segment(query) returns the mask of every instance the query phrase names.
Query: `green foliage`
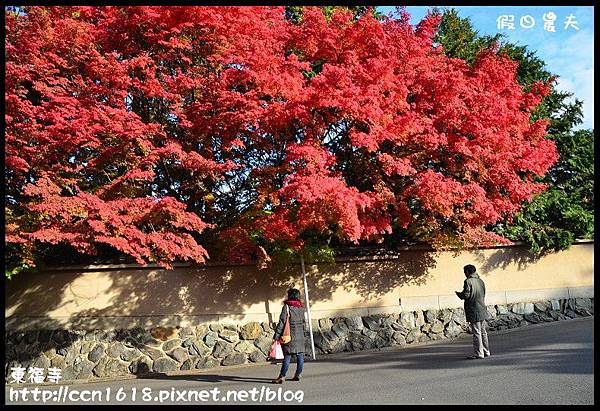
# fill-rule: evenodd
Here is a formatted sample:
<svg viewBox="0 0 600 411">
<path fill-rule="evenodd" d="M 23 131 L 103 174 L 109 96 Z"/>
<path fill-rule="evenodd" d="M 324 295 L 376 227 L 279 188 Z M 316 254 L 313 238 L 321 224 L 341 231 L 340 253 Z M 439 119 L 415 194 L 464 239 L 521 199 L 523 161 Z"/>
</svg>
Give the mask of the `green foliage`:
<svg viewBox="0 0 600 411">
<path fill-rule="evenodd" d="M 442 14 L 442 19 L 437 33 L 434 37 L 434 41 L 442 45 L 445 53 L 451 57 L 465 60 L 468 64 L 472 64 L 477 56 L 479 52 L 492 46 L 501 39 L 501 35 L 491 36 L 479 36 L 478 32 L 474 30 L 469 19 L 459 17 L 458 12 L 453 9 L 445 10 L 443 13 L 437 9 L 433 9 L 434 14 Z"/>
<path fill-rule="evenodd" d="M 335 250 L 326 244 L 320 243 L 306 243 L 300 252 L 289 247 L 283 248 L 278 248 L 272 249 L 272 259 L 270 265 L 276 269 L 281 268 L 288 268 L 293 265 L 300 264 L 300 256 L 303 255 L 305 264 L 335 264 Z"/>
<path fill-rule="evenodd" d="M 18 274 L 22 272 L 29 272 L 34 267 L 23 261 L 18 262 L 20 263 L 15 264 L 7 265 L 5 269 L 5 277 L 10 280 L 13 276 Z"/>
<path fill-rule="evenodd" d="M 287 20 L 291 21 L 296 24 L 300 23 L 302 19 L 303 7 L 304 6 L 286 6 L 285 12 L 286 18 Z"/>
<path fill-rule="evenodd" d="M 335 251 L 327 245 L 311 245 L 309 244 L 304 247 L 301 253 L 291 248 L 279 249 L 272 252 L 274 256 L 273 261 L 274 265 L 286 265 L 292 263 L 300 263 L 300 255 L 304 256 L 305 262 L 306 264 L 329 263 L 335 263 Z"/>
<path fill-rule="evenodd" d="M 515 216 L 511 224 L 499 229 L 500 234 L 508 238 L 528 243 L 532 252 L 539 253 L 550 250 L 561 250 L 566 249 L 578 238 L 586 238 L 593 237 L 594 215 L 577 203 L 573 203 L 569 195 L 563 191 L 551 189 L 536 197 L 525 207 L 523 211 Z"/>
<path fill-rule="evenodd" d="M 328 21 L 330 19 L 333 13 L 337 9 L 345 9 L 350 11 L 354 14 L 354 18 L 357 19 L 371 10 L 374 16 L 379 19 L 383 18 L 383 13 L 376 11 L 375 6 L 321 6 L 321 7 Z M 286 6 L 285 14 L 287 19 L 297 24 L 301 22 L 303 17 L 303 12 L 304 6 Z"/>
<path fill-rule="evenodd" d="M 318 244 L 312 245 L 313 244 L 308 244 L 304 247 L 303 251 L 305 259 L 305 263 L 310 264 L 322 263 L 323 264 L 333 264 L 335 261 L 335 252 L 332 248 L 327 245 Z"/>
<path fill-rule="evenodd" d="M 519 63 L 517 78 L 520 84 L 527 90 L 535 81 L 551 82 L 552 86 L 550 94 L 546 96 L 532 117 L 532 121 L 542 118 L 549 119 L 548 137 L 556 143 L 560 158 L 542 181 L 548 184 L 549 188 L 523 207 L 522 211 L 513 217 L 512 221 L 496 225 L 495 232 L 511 240 L 527 242 L 532 252 L 541 253 L 545 251 L 566 249 L 578 238 L 594 238 L 594 130 L 573 130 L 582 120 L 582 102 L 578 100 L 570 101 L 574 94 L 556 90 L 556 78 L 546 68 L 544 61 L 526 47 L 504 42 L 502 35 L 490 36 L 480 36 L 473 28 L 468 18 L 461 18 L 454 8 L 443 12 L 439 30 L 435 38 L 449 56 L 464 59 L 471 64 L 481 51 L 497 44 L 498 53 L 505 54 Z"/>
<path fill-rule="evenodd" d="M 5 252 L 5 277 L 9 280 L 14 276 L 23 272 L 32 273 L 38 272 L 44 269 L 45 267 L 44 261 L 34 253 L 32 248 L 28 247 L 20 248 L 14 244 L 8 243 L 7 242 Z"/>
<path fill-rule="evenodd" d="M 558 135 L 554 139 L 561 154 L 560 160 L 550 171 L 543 181 L 550 185 L 549 189 L 533 199 L 522 211 L 516 215 L 511 223 L 499 229 L 499 233 L 513 240 L 526 241 L 530 246 L 532 251 L 538 253 L 549 250 L 560 250 L 568 248 L 577 238 L 594 238 L 594 132 L 589 130 L 579 130 L 568 134 Z"/>
<path fill-rule="evenodd" d="M 575 196 L 583 207 L 591 212 L 594 208 L 594 132 L 590 130 L 579 130 L 572 133 L 557 136 L 554 140 L 561 154 L 561 159 L 551 170 L 546 181 L 554 185 L 555 188 Z"/>
</svg>

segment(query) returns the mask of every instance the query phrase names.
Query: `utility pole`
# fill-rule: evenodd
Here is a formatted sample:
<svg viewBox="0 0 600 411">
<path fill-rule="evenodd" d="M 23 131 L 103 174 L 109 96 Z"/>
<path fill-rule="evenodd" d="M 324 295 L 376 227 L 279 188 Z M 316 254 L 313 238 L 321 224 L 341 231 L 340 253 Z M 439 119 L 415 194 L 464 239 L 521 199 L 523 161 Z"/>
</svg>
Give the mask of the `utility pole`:
<svg viewBox="0 0 600 411">
<path fill-rule="evenodd" d="M 303 276 L 305 297 L 307 309 L 309 330 L 311 345 L 312 359 L 314 360 L 316 359 L 314 341 L 312 326 L 311 314 L 309 298 L 309 294 L 307 281 L 305 268 L 303 256 L 300 254 L 301 263 L 301 267 Z"/>
</svg>

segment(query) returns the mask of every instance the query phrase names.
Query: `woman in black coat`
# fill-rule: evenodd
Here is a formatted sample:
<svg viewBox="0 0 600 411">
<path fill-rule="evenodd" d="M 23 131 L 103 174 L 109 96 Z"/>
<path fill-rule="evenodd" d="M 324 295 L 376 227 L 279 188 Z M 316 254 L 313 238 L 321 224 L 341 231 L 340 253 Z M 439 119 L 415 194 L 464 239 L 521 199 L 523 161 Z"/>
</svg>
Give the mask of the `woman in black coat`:
<svg viewBox="0 0 600 411">
<path fill-rule="evenodd" d="M 297 361 L 296 372 L 291 381 L 300 381 L 301 374 L 303 370 L 304 362 L 305 337 L 304 328 L 304 307 L 300 299 L 300 293 L 298 289 L 293 288 L 288 290 L 288 298 L 285 300 L 273 338 L 273 341 L 281 339 L 289 311 L 290 319 L 290 326 L 291 342 L 282 345 L 284 357 L 279 377 L 272 382 L 280 385 L 284 381 L 290 364 L 292 355 L 296 355 Z"/>
</svg>

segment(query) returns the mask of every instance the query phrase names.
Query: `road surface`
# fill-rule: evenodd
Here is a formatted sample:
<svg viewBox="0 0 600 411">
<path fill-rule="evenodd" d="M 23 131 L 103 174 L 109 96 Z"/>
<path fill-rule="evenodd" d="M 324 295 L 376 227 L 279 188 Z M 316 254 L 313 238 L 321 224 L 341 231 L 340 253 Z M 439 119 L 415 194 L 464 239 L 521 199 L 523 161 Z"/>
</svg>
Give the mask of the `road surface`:
<svg viewBox="0 0 600 411">
<path fill-rule="evenodd" d="M 312 404 L 593 404 L 594 387 L 593 374 L 593 317 L 525 327 L 501 333 L 490 334 L 491 357 L 481 360 L 466 360 L 465 356 L 471 353 L 471 339 L 462 339 L 433 344 L 391 349 L 381 351 L 337 354 L 306 362 L 303 381 L 274 385 L 269 382 L 278 374 L 279 365 L 272 364 L 215 370 L 197 371 L 193 374 L 115 381 L 71 384 L 60 393 L 67 403 L 76 403 L 117 404 L 121 403 L 184 404 L 225 403 L 248 404 L 273 404 L 286 402 Z M 6 404 L 33 404 L 32 400 L 9 400 L 10 388 L 6 386 Z M 37 387 L 57 392 L 61 384 Z M 47 404 L 58 404 L 51 399 Z M 290 375 L 295 367 L 292 363 Z M 131 399 L 135 391 L 135 402 Z"/>
</svg>

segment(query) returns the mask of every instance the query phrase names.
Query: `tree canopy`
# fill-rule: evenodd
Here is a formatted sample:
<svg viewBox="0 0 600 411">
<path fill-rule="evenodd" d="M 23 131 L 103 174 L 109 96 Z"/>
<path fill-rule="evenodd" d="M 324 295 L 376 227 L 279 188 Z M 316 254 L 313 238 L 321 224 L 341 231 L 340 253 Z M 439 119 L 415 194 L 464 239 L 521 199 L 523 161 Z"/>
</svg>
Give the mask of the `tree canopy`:
<svg viewBox="0 0 600 411">
<path fill-rule="evenodd" d="M 17 266 L 31 266 L 44 244 L 69 244 L 82 253 L 95 254 L 100 246 L 108 246 L 135 258 L 139 263 L 156 262 L 168 267 L 176 260 L 205 261 L 209 255 L 234 261 L 267 261 L 277 253 L 333 242 L 380 242 L 389 237 L 423 241 L 442 248 L 508 242 L 489 228 L 519 212 L 521 204 L 546 188 L 541 179 L 558 158 L 555 143 L 546 137 L 549 120 L 538 114 L 540 102 L 551 90 L 549 79 L 541 78 L 524 85 L 519 83 L 519 63 L 494 49 L 482 48 L 473 59 L 449 57 L 434 39 L 442 16 L 430 14 L 414 27 L 403 11 L 398 18 L 384 18 L 373 13 L 335 8 L 327 15 L 318 7 L 303 7 L 301 17 L 292 20 L 284 7 L 29 7 L 6 16 L 6 240 Z"/>
<path fill-rule="evenodd" d="M 468 18 L 461 18 L 456 10 L 450 8 L 441 13 L 441 22 L 435 38 L 442 46 L 447 56 L 464 59 L 469 62 L 474 60 L 482 50 L 497 44 L 498 54 L 505 54 L 518 63 L 516 80 L 526 88 L 540 81 L 550 82 L 550 91 L 542 100 L 532 118 L 544 118 L 549 120 L 546 138 L 555 142 L 559 153 L 559 160 L 546 175 L 537 179 L 548 186 L 547 190 L 534 197 L 523 209 L 507 222 L 501 222 L 494 227 L 496 232 L 512 240 L 526 242 L 534 253 L 568 248 L 577 238 L 594 238 L 594 130 L 574 130 L 583 121 L 582 102 L 573 98 L 573 93 L 558 90 L 556 86 L 556 77 L 546 69 L 546 64 L 532 51 L 525 46 L 516 45 L 504 40 L 503 35 L 489 36 L 481 36 L 473 28 Z"/>
</svg>

